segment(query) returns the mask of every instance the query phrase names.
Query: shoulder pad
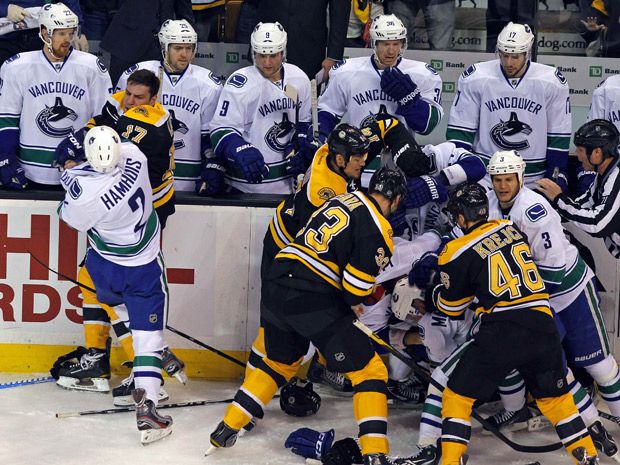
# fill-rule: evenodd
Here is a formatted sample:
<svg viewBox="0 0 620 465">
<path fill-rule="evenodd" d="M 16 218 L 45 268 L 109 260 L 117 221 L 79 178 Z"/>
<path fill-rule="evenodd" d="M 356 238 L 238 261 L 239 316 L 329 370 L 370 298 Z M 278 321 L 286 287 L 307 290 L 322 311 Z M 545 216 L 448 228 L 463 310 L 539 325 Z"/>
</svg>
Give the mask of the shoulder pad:
<svg viewBox="0 0 620 465">
<path fill-rule="evenodd" d="M 565 85 L 567 82 L 566 78 L 564 76 L 560 71 L 561 70 L 557 69 L 556 68 L 555 75 L 562 85 Z"/>
<path fill-rule="evenodd" d="M 22 56 L 19 53 L 12 56 L 6 60 L 5 61 L 4 63 L 9 63 L 17 60 Z"/>
<path fill-rule="evenodd" d="M 217 85 L 221 85 L 221 81 L 214 73 L 210 71 L 209 74 L 209 78 Z"/>
<path fill-rule="evenodd" d="M 333 70 L 337 69 L 342 66 L 342 65 L 346 63 L 346 59 L 342 59 L 342 60 L 337 61 L 332 67 L 331 69 Z"/>
<path fill-rule="evenodd" d="M 102 73 L 106 73 L 108 72 L 107 68 L 99 58 L 96 58 L 96 62 L 99 69 Z"/>
<path fill-rule="evenodd" d="M 471 64 L 473 65 L 469 66 L 465 71 L 464 70 L 461 76 L 464 78 L 468 77 L 476 71 L 476 69 L 475 65 Z"/>
<path fill-rule="evenodd" d="M 547 211 L 543 205 L 538 202 L 527 209 L 525 213 L 526 213 L 527 218 L 533 222 L 535 222 L 547 216 Z"/>
<path fill-rule="evenodd" d="M 429 64 L 427 63 L 426 62 L 425 66 L 430 72 L 436 75 L 439 73 Z"/>
<path fill-rule="evenodd" d="M 244 86 L 245 85 L 247 81 L 247 77 L 241 74 L 236 73 L 229 77 L 226 84 L 228 84 L 234 87 L 240 88 Z"/>
<path fill-rule="evenodd" d="M 132 73 L 138 69 L 138 64 L 135 64 L 126 69 L 125 74 L 128 76 L 132 74 Z"/>
</svg>

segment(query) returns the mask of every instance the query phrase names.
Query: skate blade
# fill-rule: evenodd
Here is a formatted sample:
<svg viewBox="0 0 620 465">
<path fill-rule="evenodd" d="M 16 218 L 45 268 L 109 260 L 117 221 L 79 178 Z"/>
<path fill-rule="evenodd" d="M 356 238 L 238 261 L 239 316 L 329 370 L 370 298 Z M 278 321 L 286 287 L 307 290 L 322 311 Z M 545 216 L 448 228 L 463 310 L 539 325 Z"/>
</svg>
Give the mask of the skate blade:
<svg viewBox="0 0 620 465">
<path fill-rule="evenodd" d="M 205 456 L 209 456 L 216 452 L 216 451 L 221 448 L 214 445 L 210 445 L 206 452 L 205 451 Z"/>
<path fill-rule="evenodd" d="M 186 385 L 188 380 L 188 378 L 184 370 L 179 370 L 178 372 L 173 375 L 173 377 L 177 379 L 178 381 L 184 385 Z"/>
<path fill-rule="evenodd" d="M 80 390 L 94 392 L 110 392 L 109 380 L 104 378 L 95 378 L 79 380 L 80 379 L 61 376 L 56 382 L 57 385 L 63 388 L 73 390 Z"/>
<path fill-rule="evenodd" d="M 620 451 L 615 454 L 611 456 L 609 457 L 615 461 L 615 462 L 620 463 Z M 599 456 L 600 458 L 600 455 Z"/>
<path fill-rule="evenodd" d="M 532 432 L 542 430 L 548 428 L 552 426 L 551 422 L 543 415 L 539 415 L 531 418 L 527 420 L 527 431 Z"/>
<path fill-rule="evenodd" d="M 151 429 L 140 431 L 141 435 L 141 442 L 143 445 L 147 445 L 162 439 L 168 436 L 172 433 L 172 425 L 166 428 L 160 429 Z"/>
</svg>

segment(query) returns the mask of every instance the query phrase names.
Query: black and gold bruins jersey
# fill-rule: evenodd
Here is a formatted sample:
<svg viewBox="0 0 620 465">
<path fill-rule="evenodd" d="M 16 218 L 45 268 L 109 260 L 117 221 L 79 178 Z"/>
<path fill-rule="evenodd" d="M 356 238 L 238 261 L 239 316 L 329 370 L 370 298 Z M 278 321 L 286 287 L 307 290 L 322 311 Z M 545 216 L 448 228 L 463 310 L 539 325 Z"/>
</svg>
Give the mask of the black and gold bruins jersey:
<svg viewBox="0 0 620 465">
<path fill-rule="evenodd" d="M 364 301 L 372 292 L 377 274 L 386 267 L 393 252 L 392 229 L 389 223 L 384 217 L 375 200 L 360 191 L 356 191 L 335 197 L 314 213 L 305 227 L 300 230 L 295 239 L 278 253 L 270 270 L 269 278 L 288 275 L 294 279 L 288 281 L 292 287 L 320 292 L 322 287 L 341 290 L 348 305 L 356 305 Z"/>
<path fill-rule="evenodd" d="M 171 201 L 174 196 L 173 184 L 174 180 L 173 173 L 174 168 L 172 119 L 168 111 L 158 102 L 153 105 L 141 105 L 125 111 L 122 105 L 125 91 L 120 91 L 108 97 L 101 114 L 90 119 L 86 127 L 106 125 L 114 128 L 123 138 L 136 144 L 147 157 L 149 178 L 153 192 L 153 205 L 157 208 Z"/>
<path fill-rule="evenodd" d="M 312 164 L 297 187 L 296 191 L 279 204 L 271 221 L 263 242 L 263 260 L 271 261 L 280 250 L 293 241 L 297 233 L 307 222 L 314 212 L 332 198 L 348 191 L 348 184 L 345 178 L 331 169 L 328 164 L 328 150 L 327 145 L 323 145 L 317 151 L 313 159 Z"/>
<path fill-rule="evenodd" d="M 462 315 L 474 298 L 478 299 L 476 314 L 485 313 L 490 315 L 484 317 L 502 319 L 504 315 L 511 318 L 533 311 L 552 316 L 549 306 L 549 296 L 538 270 L 532 259 L 529 245 L 524 234 L 510 220 L 490 220 L 457 239 L 450 241 L 441 252 L 438 259 L 441 283 L 433 294 L 437 309 L 453 318 Z"/>
</svg>

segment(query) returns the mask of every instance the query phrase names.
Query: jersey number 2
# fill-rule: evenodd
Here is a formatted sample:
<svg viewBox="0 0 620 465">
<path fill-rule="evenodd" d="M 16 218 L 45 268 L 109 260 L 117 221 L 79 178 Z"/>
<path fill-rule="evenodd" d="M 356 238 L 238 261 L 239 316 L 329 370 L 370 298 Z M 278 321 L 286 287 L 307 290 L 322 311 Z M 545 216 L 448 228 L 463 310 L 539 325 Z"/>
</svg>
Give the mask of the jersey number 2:
<svg viewBox="0 0 620 465">
<path fill-rule="evenodd" d="M 134 232 L 137 232 L 144 228 L 146 224 L 146 220 L 144 219 L 145 209 L 145 196 L 144 192 L 142 188 L 138 188 L 134 194 L 129 198 L 128 204 L 133 212 L 141 210 L 141 215 L 139 220 L 134 229 Z"/>
</svg>

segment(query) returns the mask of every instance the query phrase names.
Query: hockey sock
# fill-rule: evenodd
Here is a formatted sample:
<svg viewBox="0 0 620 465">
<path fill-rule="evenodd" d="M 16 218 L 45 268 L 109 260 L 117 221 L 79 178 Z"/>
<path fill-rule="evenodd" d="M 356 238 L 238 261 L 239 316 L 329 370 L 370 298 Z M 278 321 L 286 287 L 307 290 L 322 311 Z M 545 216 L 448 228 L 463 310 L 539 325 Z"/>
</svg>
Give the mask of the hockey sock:
<svg viewBox="0 0 620 465">
<path fill-rule="evenodd" d="M 579 412 L 586 425 L 590 425 L 599 420 L 598 411 L 591 398 L 581 384 L 575 378 L 570 368 L 567 368 L 567 380 L 569 383 L 570 393 Z"/>
<path fill-rule="evenodd" d="M 498 388 L 502 403 L 505 410 L 515 412 L 521 410 L 525 404 L 525 386 L 524 381 L 519 371 L 513 370 L 499 384 Z"/>
<path fill-rule="evenodd" d="M 248 378 L 249 374 L 253 371 L 262 358 L 266 356 L 265 342 L 264 337 L 264 328 L 261 326 L 255 339 L 252 345 L 248 360 L 246 364 L 245 373 L 244 378 Z"/>
<path fill-rule="evenodd" d="M 471 413 L 475 399 L 460 395 L 446 387 L 443 394 L 442 419 L 443 417 L 441 442 L 442 456 L 442 465 L 459 465 L 461 456 L 465 454 L 467 450 L 471 435 Z"/>
</svg>

